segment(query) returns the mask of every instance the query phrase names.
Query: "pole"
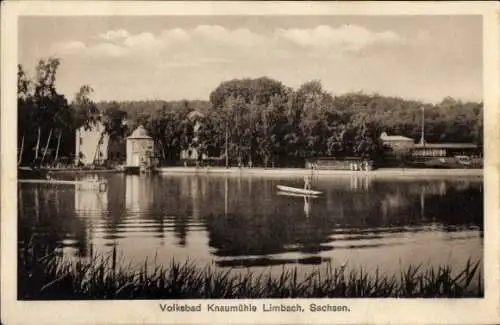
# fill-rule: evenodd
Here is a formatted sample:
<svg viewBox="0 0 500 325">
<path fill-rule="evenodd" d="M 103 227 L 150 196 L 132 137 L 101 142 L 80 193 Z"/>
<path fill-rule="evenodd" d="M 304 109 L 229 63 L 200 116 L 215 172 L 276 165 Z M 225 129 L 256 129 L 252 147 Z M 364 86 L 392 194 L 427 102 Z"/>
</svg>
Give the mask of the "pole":
<svg viewBox="0 0 500 325">
<path fill-rule="evenodd" d="M 226 168 L 230 167 L 229 166 L 228 153 L 228 129 L 227 122 L 226 120 L 225 141 L 225 154 L 226 164 Z"/>
<path fill-rule="evenodd" d="M 18 158 L 18 161 L 17 165 L 20 166 L 22 161 L 22 157 L 24 148 L 24 138 L 25 140 L 24 132 L 22 138 L 21 146 Z"/>
<path fill-rule="evenodd" d="M 423 106 L 421 107 L 422 113 L 421 134 L 420 144 L 424 145 L 425 143 L 425 135 L 424 137 L 425 129 L 425 110 Z"/>
</svg>

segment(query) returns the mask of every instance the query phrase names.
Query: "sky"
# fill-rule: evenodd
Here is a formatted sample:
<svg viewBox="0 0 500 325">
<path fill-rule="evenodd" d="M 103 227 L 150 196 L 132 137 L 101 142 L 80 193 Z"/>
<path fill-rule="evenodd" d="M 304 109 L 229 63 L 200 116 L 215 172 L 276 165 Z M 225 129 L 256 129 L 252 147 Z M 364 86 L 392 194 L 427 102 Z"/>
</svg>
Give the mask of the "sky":
<svg viewBox="0 0 500 325">
<path fill-rule="evenodd" d="M 284 16 L 169 16 L 73 17 L 27 16 L 19 18 L 18 59 L 32 77 L 38 59 L 55 56 L 62 60 L 57 76 L 57 88 L 69 98 L 73 98 L 81 85 L 90 84 L 94 90 L 94 100 L 135 100 L 158 99 L 166 100 L 195 99 L 208 100 L 210 94 L 222 81 L 238 78 L 256 78 L 265 76 L 279 80 L 288 86 L 296 88 L 306 81 L 320 80 L 325 90 L 335 95 L 359 91 L 439 103 L 447 95 L 463 100 L 482 101 L 482 22 L 480 16 Z"/>
</svg>

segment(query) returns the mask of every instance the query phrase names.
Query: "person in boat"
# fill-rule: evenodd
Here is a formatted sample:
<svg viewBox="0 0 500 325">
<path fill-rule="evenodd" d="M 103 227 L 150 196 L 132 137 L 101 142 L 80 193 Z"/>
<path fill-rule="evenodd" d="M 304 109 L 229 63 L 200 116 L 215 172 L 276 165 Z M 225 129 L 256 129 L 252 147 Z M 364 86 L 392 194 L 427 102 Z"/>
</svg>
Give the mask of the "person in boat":
<svg viewBox="0 0 500 325">
<path fill-rule="evenodd" d="M 304 179 L 304 190 L 311 190 L 311 177 L 309 176 L 305 176 Z"/>
</svg>

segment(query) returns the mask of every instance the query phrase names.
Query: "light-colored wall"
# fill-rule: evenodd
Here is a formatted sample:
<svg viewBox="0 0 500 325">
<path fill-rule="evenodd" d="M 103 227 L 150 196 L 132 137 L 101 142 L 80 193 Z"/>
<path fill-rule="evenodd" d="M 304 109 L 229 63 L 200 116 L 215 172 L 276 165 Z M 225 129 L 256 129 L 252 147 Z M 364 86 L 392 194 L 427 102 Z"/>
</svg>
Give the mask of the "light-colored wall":
<svg viewBox="0 0 500 325">
<path fill-rule="evenodd" d="M 143 161 L 146 161 L 146 165 L 150 167 L 151 161 L 150 156 L 154 154 L 154 141 L 151 139 L 127 139 L 126 150 L 127 154 L 126 161 L 128 166 L 132 166 L 139 167 Z"/>
<path fill-rule="evenodd" d="M 389 146 L 395 151 L 400 151 L 409 152 L 414 146 L 414 142 L 411 140 L 385 140 L 384 143 L 385 144 Z"/>
<path fill-rule="evenodd" d="M 82 127 L 76 130 L 75 165 L 79 160 L 80 152 L 84 155 L 80 160 L 84 165 L 88 165 L 92 164 L 99 140 L 104 129 L 101 124 L 97 124 L 90 129 L 86 130 Z M 107 158 L 109 138 L 108 134 L 104 134 L 102 144 L 100 150 L 101 155 L 98 154 L 96 159 L 100 162 L 104 162 Z"/>
</svg>

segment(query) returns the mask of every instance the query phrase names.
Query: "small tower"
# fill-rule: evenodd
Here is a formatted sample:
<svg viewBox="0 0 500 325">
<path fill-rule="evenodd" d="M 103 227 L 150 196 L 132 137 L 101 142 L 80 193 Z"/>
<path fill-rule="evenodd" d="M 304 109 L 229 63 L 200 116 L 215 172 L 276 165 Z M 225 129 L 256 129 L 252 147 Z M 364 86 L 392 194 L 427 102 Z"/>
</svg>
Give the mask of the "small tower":
<svg viewBox="0 0 500 325">
<path fill-rule="evenodd" d="M 144 127 L 142 125 L 135 129 L 132 133 L 126 140 L 126 150 L 127 154 L 126 159 L 126 165 L 125 170 L 129 173 L 138 173 L 142 171 L 149 171 L 153 167 L 154 157 L 154 141 L 148 134 Z"/>
</svg>

